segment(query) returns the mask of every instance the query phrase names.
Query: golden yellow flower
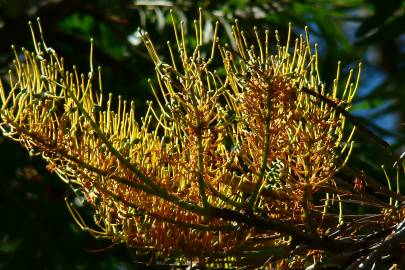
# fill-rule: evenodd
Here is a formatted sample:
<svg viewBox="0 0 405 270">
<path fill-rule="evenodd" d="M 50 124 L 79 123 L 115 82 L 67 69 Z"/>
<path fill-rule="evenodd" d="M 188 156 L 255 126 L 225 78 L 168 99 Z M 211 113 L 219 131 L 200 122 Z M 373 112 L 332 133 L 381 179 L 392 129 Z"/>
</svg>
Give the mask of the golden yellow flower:
<svg viewBox="0 0 405 270">
<path fill-rule="evenodd" d="M 237 46 L 236 51 L 217 42 L 219 23 L 216 27 L 210 52 L 203 51 L 202 14 L 195 24 L 196 45 L 190 51 L 186 42 L 184 24 L 178 29 L 173 17 L 175 44 L 167 43 L 171 62 L 165 62 L 161 59 L 147 33 L 141 33 L 144 43 L 156 67 L 156 82 L 150 82 L 155 98 L 154 103 L 150 102 L 141 123 L 136 122 L 134 103 L 103 95 L 100 70 L 94 70 L 91 55 L 89 75 L 80 74 L 75 67 L 67 68 L 58 53 L 44 43 L 40 26 L 39 33 L 41 41 L 37 43 L 37 33 L 32 29 L 35 52 L 13 50 L 15 54 L 14 68 L 9 77 L 10 91 L 0 84 L 1 110 L 1 129 L 4 135 L 19 142 L 33 154 L 42 156 L 48 163 L 47 169 L 56 173 L 67 183 L 74 186 L 94 209 L 97 229 L 87 227 L 77 210 L 67 201 L 68 206 L 74 218 L 82 228 L 97 236 L 110 238 L 117 242 L 164 252 L 177 250 L 201 256 L 271 246 L 288 253 L 284 248 L 291 240 L 287 235 L 293 235 L 300 239 L 318 239 L 316 233 L 338 225 L 338 220 L 323 223 L 329 197 L 325 193 L 314 195 L 322 188 L 333 188 L 335 174 L 346 162 L 351 152 L 353 131 L 345 134 L 345 115 L 338 111 L 349 109 L 359 82 L 352 83 L 352 71 L 343 89 L 339 89 L 340 63 L 332 89 L 328 92 L 319 77 L 317 45 L 311 46 L 307 32 L 292 43 L 290 26 L 287 42 L 281 42 L 277 32 L 260 34 L 257 29 L 253 29 L 254 43 L 249 40 L 236 22 L 233 28 L 233 38 Z M 226 75 L 221 75 L 212 69 L 213 61 L 218 53 Z M 317 258 L 323 256 L 317 251 Z"/>
</svg>

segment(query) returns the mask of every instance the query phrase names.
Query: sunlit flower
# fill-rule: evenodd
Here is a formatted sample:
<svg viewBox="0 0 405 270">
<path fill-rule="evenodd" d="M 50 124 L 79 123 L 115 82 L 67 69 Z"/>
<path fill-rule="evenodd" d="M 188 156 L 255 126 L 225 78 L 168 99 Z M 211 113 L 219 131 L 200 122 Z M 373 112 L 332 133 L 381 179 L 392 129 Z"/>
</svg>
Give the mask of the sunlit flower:
<svg viewBox="0 0 405 270">
<path fill-rule="evenodd" d="M 135 103 L 103 95 L 101 72 L 93 68 L 91 51 L 90 58 L 90 71 L 87 76 L 79 73 L 76 68 L 66 68 L 62 57 L 45 44 L 39 25 L 39 34 L 41 41 L 37 43 L 37 33 L 31 29 L 34 40 L 35 52 L 13 50 L 15 55 L 14 68 L 10 73 L 8 87 L 0 86 L 0 95 L 2 103 L 0 128 L 4 135 L 19 142 L 33 155 L 40 155 L 48 162 L 47 169 L 56 173 L 94 208 L 94 218 L 97 229 L 88 227 L 73 204 L 67 202 L 70 212 L 81 228 L 99 237 L 104 237 L 133 246 L 169 253 L 176 250 L 201 257 L 271 247 L 281 254 L 277 265 L 283 269 L 287 267 L 305 266 L 308 253 L 315 262 L 324 258 L 321 248 L 309 248 L 294 256 L 293 262 L 286 260 L 293 237 L 300 239 L 318 239 L 320 231 L 323 236 L 341 224 L 343 219 L 341 201 L 349 192 L 338 187 L 335 180 L 337 172 L 345 165 L 351 153 L 354 128 L 347 129 L 345 113 L 349 109 L 359 81 L 353 82 L 353 71 L 340 89 L 340 62 L 333 86 L 328 89 L 319 76 L 317 45 L 311 45 L 307 31 L 292 42 L 292 31 L 290 26 L 286 42 L 281 42 L 277 30 L 274 35 L 267 31 L 260 33 L 256 28 L 247 37 L 236 22 L 233 28 L 234 49 L 223 45 L 216 39 L 220 32 L 217 22 L 209 51 L 204 51 L 202 14 L 195 23 L 196 45 L 190 50 L 186 41 L 184 23 L 178 28 L 174 17 L 174 44 L 168 43 L 169 62 L 162 60 L 147 33 L 139 33 L 156 67 L 156 81 L 149 81 L 156 100 L 149 102 L 146 113 L 140 122 L 135 121 Z M 354 190 L 362 193 L 365 184 L 362 179 L 354 178 Z M 335 201 L 340 207 L 328 216 L 329 208 Z M 214 62 L 223 64 L 214 71 Z"/>
</svg>

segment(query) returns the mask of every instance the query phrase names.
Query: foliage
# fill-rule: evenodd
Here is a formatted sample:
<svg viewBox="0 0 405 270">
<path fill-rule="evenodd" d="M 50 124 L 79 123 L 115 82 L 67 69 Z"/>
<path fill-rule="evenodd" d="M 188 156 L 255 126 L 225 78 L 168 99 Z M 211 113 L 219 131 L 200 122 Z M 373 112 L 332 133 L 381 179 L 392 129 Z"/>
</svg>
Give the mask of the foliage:
<svg viewBox="0 0 405 270">
<path fill-rule="evenodd" d="M 147 32 L 140 34 L 155 65 L 160 93 L 151 84 L 158 106 L 149 103 L 140 125 L 135 121 L 135 103 L 128 104 L 119 97 L 115 106 L 111 96 L 103 102 L 101 72 L 93 69 L 93 44 L 90 53 L 90 71 L 87 76 L 79 74 L 75 66 L 71 72 L 65 68 L 64 61 L 53 48 L 46 46 L 39 24 L 40 43 L 36 42 L 36 33 L 32 30 L 35 53 L 22 49 L 23 61 L 15 48 L 15 72 L 9 75 L 10 93 L 1 88 L 1 128 L 4 135 L 18 141 L 34 155 L 40 155 L 48 162 L 47 169 L 56 173 L 94 208 L 95 229 L 88 226 L 73 204 L 67 203 L 70 212 L 81 228 L 96 236 L 110 238 L 115 241 L 165 254 L 177 252 L 198 258 L 208 266 L 212 263 L 253 266 L 251 259 L 261 254 L 254 264 L 282 268 L 323 267 L 345 265 L 349 268 L 378 264 L 384 255 L 391 254 L 391 265 L 402 258 L 390 252 L 404 241 L 404 207 L 398 184 L 403 163 L 397 162 L 396 191 L 392 191 L 389 176 L 387 189 L 364 173 L 347 165 L 353 144 L 351 140 L 356 127 L 370 139 L 387 147 L 385 142 L 377 137 L 348 112 L 358 85 L 359 75 L 352 84 L 352 71 L 342 89 L 339 82 L 340 64 L 331 91 L 320 81 L 317 46 L 311 48 L 308 33 L 290 44 L 291 28 L 284 46 L 276 30 L 274 53 L 268 30 L 262 37 L 257 29 L 252 30 L 255 41 L 251 42 L 237 24 L 231 28 L 237 51 L 217 41 L 218 23 L 215 28 L 212 45 L 205 52 L 202 13 L 194 24 L 196 41 L 193 50 L 187 50 L 184 24 L 178 30 L 174 16 L 175 49 L 168 43 L 170 62 L 161 61 Z M 223 67 L 213 71 L 210 65 L 214 62 L 223 62 Z M 365 206 L 371 209 L 362 213 L 355 206 Z M 354 127 L 350 130 L 344 127 L 347 119 Z M 335 250 L 343 251 L 339 256 L 332 256 Z M 215 61 L 215 50 L 222 58 Z"/>
</svg>

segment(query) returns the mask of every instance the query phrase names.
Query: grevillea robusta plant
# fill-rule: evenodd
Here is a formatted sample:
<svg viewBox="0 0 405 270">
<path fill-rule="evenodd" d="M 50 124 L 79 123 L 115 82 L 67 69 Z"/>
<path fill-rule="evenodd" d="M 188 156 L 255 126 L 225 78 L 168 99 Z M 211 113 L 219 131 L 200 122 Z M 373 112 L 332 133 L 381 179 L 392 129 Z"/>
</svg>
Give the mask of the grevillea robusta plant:
<svg viewBox="0 0 405 270">
<path fill-rule="evenodd" d="M 340 62 L 337 66 L 336 80 L 330 87 L 321 82 L 319 73 L 317 45 L 312 46 L 307 32 L 292 42 L 290 26 L 285 43 L 276 32 L 254 30 L 247 36 L 236 22 L 232 29 L 234 48 L 219 43 L 220 28 L 216 23 L 212 45 L 203 43 L 202 12 L 194 24 L 195 43 L 191 49 L 187 42 L 185 26 L 173 17 L 174 39 L 167 44 L 168 62 L 162 60 L 148 34 L 141 31 L 141 37 L 155 65 L 156 81 L 149 81 L 156 100 L 148 103 L 147 111 L 140 121 L 136 120 L 134 103 L 103 94 L 101 71 L 93 69 L 92 42 L 90 56 L 90 71 L 85 76 L 75 68 L 65 67 L 63 58 L 45 43 L 40 23 L 36 32 L 30 23 L 35 51 L 12 49 L 15 55 L 14 66 L 7 83 L 0 83 L 1 117 L 0 127 L 3 135 L 19 142 L 34 156 L 38 155 L 46 160 L 48 170 L 55 173 L 94 209 L 94 225 L 88 226 L 74 204 L 66 200 L 69 211 L 80 227 L 95 236 L 109 238 L 114 242 L 166 255 L 180 253 L 197 259 L 207 267 L 264 267 L 280 269 L 315 269 L 338 267 L 369 269 L 387 259 L 392 267 L 404 264 L 405 218 L 405 197 L 400 194 L 398 183 L 403 174 L 403 162 L 396 163 L 396 185 L 392 187 L 387 173 L 388 187 L 352 166 L 349 160 L 354 144 L 352 140 L 356 128 L 372 141 L 385 145 L 348 112 L 358 87 L 360 67 L 356 76 L 352 70 L 344 81 L 340 78 Z M 359 212 L 357 206 L 366 205 L 371 212 Z M 217 72 L 212 67 L 213 61 L 222 63 Z"/>
</svg>

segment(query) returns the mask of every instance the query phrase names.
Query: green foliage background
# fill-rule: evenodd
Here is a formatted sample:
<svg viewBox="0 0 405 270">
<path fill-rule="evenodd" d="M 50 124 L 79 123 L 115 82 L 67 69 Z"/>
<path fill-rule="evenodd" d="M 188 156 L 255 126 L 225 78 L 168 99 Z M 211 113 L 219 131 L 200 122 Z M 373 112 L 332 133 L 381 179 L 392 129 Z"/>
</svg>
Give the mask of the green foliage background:
<svg viewBox="0 0 405 270">
<path fill-rule="evenodd" d="M 95 41 L 95 63 L 103 67 L 104 83 L 105 90 L 137 101 L 138 115 L 142 115 L 144 101 L 153 97 L 147 83 L 147 78 L 154 77 L 154 67 L 142 45 L 138 45 L 135 33 L 138 27 L 147 30 L 160 47 L 162 54 L 166 54 L 164 41 L 173 39 L 169 15 L 170 8 L 190 26 L 199 6 L 203 7 L 209 25 L 218 19 L 223 25 L 221 29 L 222 37 L 226 40 L 231 22 L 237 17 L 244 29 L 249 29 L 256 25 L 261 29 L 279 30 L 281 34 L 285 33 L 289 22 L 293 23 L 295 36 L 302 33 L 305 25 L 309 25 L 312 40 L 319 43 L 320 49 L 322 79 L 330 85 L 335 75 L 337 63 L 340 59 L 345 74 L 359 62 L 364 62 L 360 89 L 353 110 L 374 132 L 390 142 L 395 153 L 399 155 L 404 151 L 405 91 L 405 1 L 351 0 L 330 1 L 314 0 L 284 0 L 270 1 L 260 0 L 202 1 L 180 0 L 132 1 L 24 0 L 0 1 L 0 74 L 4 80 L 11 63 L 11 44 L 32 48 L 27 21 L 41 17 L 46 39 L 66 60 L 68 66 L 75 64 L 85 73 L 88 69 L 89 38 L 93 37 Z M 54 175 L 48 173 L 43 162 L 37 158 L 31 158 L 16 144 L 0 137 L 0 269 L 142 269 L 143 265 L 135 262 L 147 260 L 147 257 L 121 246 L 110 246 L 110 242 L 97 240 L 77 228 L 64 205 L 64 197 L 74 198 L 74 194 Z M 351 162 L 379 179 L 383 179 L 377 165 L 393 162 L 394 158 L 382 153 L 382 149 L 359 135 Z"/>
</svg>

